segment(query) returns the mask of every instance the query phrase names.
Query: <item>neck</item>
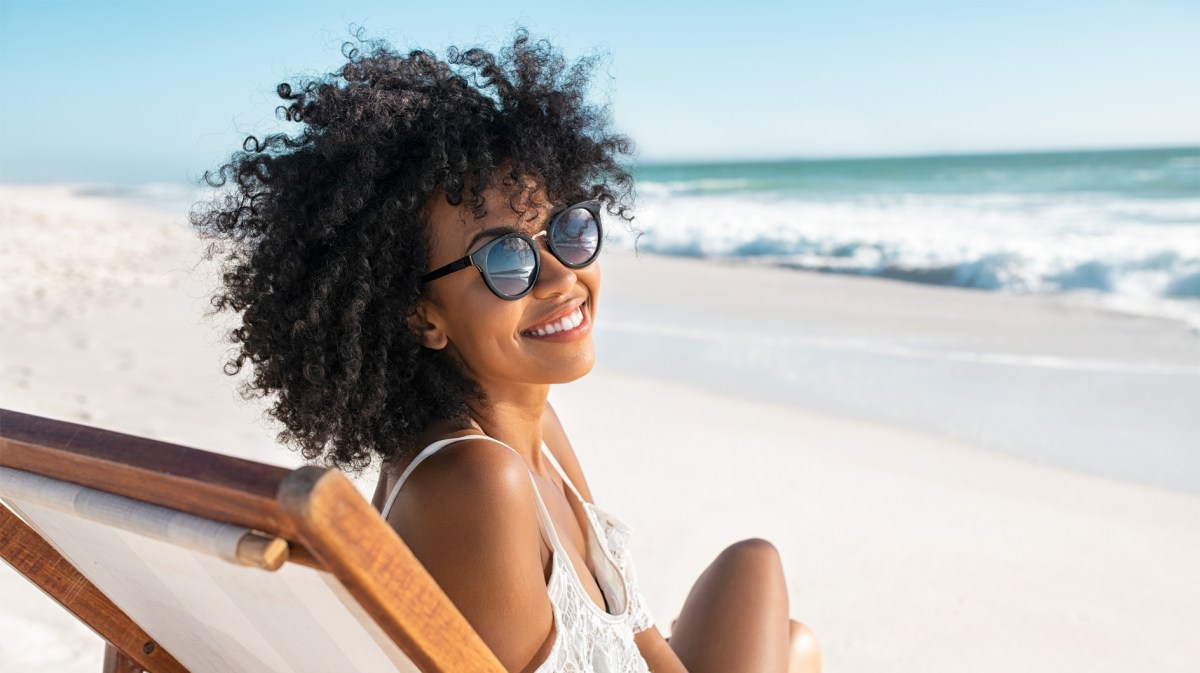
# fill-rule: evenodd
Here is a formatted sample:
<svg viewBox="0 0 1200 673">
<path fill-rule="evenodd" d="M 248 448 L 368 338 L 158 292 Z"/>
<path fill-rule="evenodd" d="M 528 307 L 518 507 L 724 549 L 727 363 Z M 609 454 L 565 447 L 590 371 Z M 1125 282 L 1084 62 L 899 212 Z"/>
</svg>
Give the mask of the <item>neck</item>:
<svg viewBox="0 0 1200 673">
<path fill-rule="evenodd" d="M 548 397 L 549 385 L 522 385 L 502 388 L 485 388 L 488 398 L 483 405 L 472 399 L 468 403 L 473 422 L 482 433 L 506 443 L 520 454 L 529 466 L 541 473 L 544 462 L 542 447 L 542 419 Z"/>
</svg>

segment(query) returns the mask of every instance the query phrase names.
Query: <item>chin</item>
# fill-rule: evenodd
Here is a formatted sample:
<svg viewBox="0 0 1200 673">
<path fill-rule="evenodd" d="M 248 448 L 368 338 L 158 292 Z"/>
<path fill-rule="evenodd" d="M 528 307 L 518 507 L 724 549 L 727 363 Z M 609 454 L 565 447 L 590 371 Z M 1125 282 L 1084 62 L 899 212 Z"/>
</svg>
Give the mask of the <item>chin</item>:
<svg viewBox="0 0 1200 673">
<path fill-rule="evenodd" d="M 581 359 L 564 368 L 551 377 L 549 383 L 556 384 L 568 383 L 579 379 L 591 372 L 594 367 L 595 361 L 594 353 L 589 353 L 587 357 Z"/>
<path fill-rule="evenodd" d="M 588 363 L 586 367 L 581 369 L 578 373 L 567 381 L 563 382 L 568 382 L 572 381 L 577 380 L 585 376 L 593 370 L 594 364 L 594 360 Z"/>
</svg>

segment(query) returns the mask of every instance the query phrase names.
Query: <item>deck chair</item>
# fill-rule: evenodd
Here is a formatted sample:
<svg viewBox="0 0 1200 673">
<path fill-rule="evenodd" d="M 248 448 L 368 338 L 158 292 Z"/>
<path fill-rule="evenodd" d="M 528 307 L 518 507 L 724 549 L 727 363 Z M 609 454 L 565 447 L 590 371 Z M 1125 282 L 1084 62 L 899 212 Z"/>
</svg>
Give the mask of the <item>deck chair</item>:
<svg viewBox="0 0 1200 673">
<path fill-rule="evenodd" d="M 107 641 L 104 671 L 148 670 L 153 673 L 417 671 L 430 672 L 501 672 L 505 669 L 403 542 L 342 473 L 312 466 L 291 470 L 163 442 L 0 409 L 0 556 Z"/>
</svg>

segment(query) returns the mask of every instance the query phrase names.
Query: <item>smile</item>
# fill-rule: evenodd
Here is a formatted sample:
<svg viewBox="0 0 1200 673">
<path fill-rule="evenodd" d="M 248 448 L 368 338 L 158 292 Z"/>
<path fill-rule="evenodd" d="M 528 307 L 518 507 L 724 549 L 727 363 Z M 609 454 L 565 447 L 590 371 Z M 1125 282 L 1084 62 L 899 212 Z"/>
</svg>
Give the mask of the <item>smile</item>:
<svg viewBox="0 0 1200 673">
<path fill-rule="evenodd" d="M 546 336 L 561 332 L 566 332 L 574 329 L 581 325 L 584 319 L 581 308 L 577 307 L 572 312 L 560 319 L 536 326 L 522 333 L 527 336 Z"/>
</svg>

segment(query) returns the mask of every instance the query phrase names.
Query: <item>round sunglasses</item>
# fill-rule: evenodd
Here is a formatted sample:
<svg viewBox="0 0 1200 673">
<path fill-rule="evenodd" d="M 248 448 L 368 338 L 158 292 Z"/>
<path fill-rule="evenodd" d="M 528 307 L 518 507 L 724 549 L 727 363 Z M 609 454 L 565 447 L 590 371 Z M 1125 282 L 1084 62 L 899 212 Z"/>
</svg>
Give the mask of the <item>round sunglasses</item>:
<svg viewBox="0 0 1200 673">
<path fill-rule="evenodd" d="M 546 230 L 539 232 L 532 237 L 518 232 L 507 233 L 485 244 L 475 251 L 424 275 L 421 280 L 423 284 L 470 266 L 476 267 L 490 290 L 502 299 L 518 300 L 532 290 L 537 280 L 540 268 L 540 250 L 534 238 L 546 235 L 549 250 L 563 265 L 574 269 L 583 268 L 594 262 L 600 251 L 602 235 L 600 220 L 600 201 L 587 201 L 570 206 L 553 216 Z"/>
</svg>

